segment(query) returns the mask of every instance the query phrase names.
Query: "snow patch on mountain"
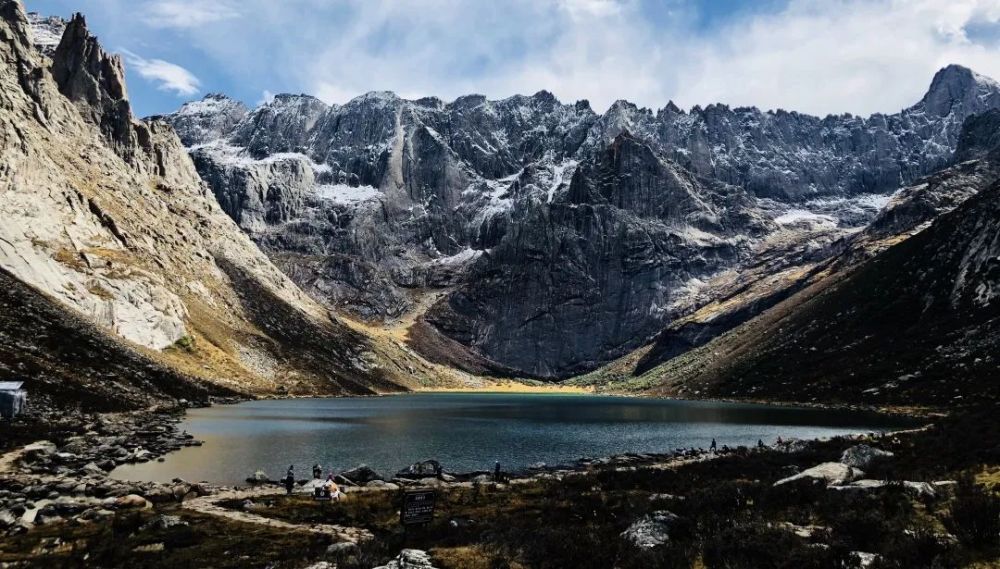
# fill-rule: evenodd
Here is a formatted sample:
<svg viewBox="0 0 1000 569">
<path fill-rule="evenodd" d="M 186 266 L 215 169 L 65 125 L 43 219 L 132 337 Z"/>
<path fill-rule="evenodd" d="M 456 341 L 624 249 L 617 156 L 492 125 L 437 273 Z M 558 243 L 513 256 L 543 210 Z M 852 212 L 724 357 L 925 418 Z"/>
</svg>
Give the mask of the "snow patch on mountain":
<svg viewBox="0 0 1000 569">
<path fill-rule="evenodd" d="M 45 17 L 36 12 L 28 12 L 27 18 L 31 34 L 32 42 L 39 51 L 50 57 L 54 54 L 56 48 L 60 42 L 67 25 L 66 21 L 61 18 L 54 16 Z"/>
<path fill-rule="evenodd" d="M 355 187 L 344 184 L 318 184 L 315 188 L 316 195 L 320 198 L 336 204 L 354 205 L 367 201 L 376 200 L 383 197 L 383 193 L 376 188 L 364 185 Z"/>
</svg>

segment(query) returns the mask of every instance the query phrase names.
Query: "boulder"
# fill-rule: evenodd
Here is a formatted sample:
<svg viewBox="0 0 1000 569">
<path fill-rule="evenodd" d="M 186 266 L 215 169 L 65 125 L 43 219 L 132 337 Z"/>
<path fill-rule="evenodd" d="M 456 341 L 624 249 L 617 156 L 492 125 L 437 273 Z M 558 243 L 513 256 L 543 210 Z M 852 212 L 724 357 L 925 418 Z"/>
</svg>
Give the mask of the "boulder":
<svg viewBox="0 0 1000 569">
<path fill-rule="evenodd" d="M 942 489 L 934 484 L 926 482 L 911 481 L 893 482 L 882 480 L 862 479 L 846 484 L 829 486 L 830 489 L 841 491 L 854 491 L 859 492 L 872 491 L 888 487 L 893 484 L 900 484 L 906 492 L 916 497 L 923 498 L 936 498 Z"/>
<path fill-rule="evenodd" d="M 443 472 L 443 468 L 439 462 L 435 460 L 428 460 L 415 463 L 397 472 L 396 477 L 401 478 L 418 479 L 435 476 Z"/>
<path fill-rule="evenodd" d="M 366 484 L 375 480 L 382 480 L 383 478 L 371 468 L 365 464 L 361 464 L 355 468 L 342 472 L 340 476 L 355 484 L 362 485 Z"/>
<path fill-rule="evenodd" d="M 874 564 L 879 557 L 877 554 L 859 551 L 852 551 L 851 555 L 857 563 L 857 566 L 861 569 L 866 569 Z"/>
<path fill-rule="evenodd" d="M 667 543 L 669 539 L 669 530 L 677 521 L 679 517 L 671 512 L 663 510 L 654 512 L 643 517 L 629 526 L 621 535 L 628 541 L 641 548 L 652 548 Z"/>
<path fill-rule="evenodd" d="M 863 444 L 847 448 L 842 454 L 840 462 L 852 467 L 863 470 L 869 468 L 873 462 L 880 458 L 893 456 L 892 452 L 886 451 Z"/>
<path fill-rule="evenodd" d="M 327 547 L 326 551 L 327 555 L 336 555 L 353 554 L 358 551 L 358 545 L 353 542 L 341 542 L 335 543 Z"/>
<path fill-rule="evenodd" d="M 385 565 L 373 569 L 435 569 L 428 554 L 422 550 L 410 549 L 404 549 L 396 558 L 390 561 Z"/>
<path fill-rule="evenodd" d="M 120 497 L 115 500 L 115 505 L 120 509 L 147 509 L 152 507 L 151 503 L 141 496 L 134 494 L 130 494 Z"/>
<path fill-rule="evenodd" d="M 183 501 L 188 494 L 192 491 L 192 487 L 190 485 L 181 483 L 176 485 L 171 488 L 171 492 L 175 500 L 179 502 Z"/>
<path fill-rule="evenodd" d="M 781 485 L 799 480 L 807 479 L 823 481 L 829 485 L 842 485 L 857 479 L 863 476 L 863 472 L 848 465 L 838 462 L 826 462 L 818 465 L 802 472 L 775 482 L 774 486 Z"/>
<path fill-rule="evenodd" d="M 143 529 L 156 529 L 163 530 L 175 527 L 189 526 L 188 522 L 182 520 L 180 517 L 171 515 L 161 515 L 144 526 Z"/>
<path fill-rule="evenodd" d="M 55 444 L 49 441 L 37 441 L 22 448 L 23 455 L 26 459 L 31 460 L 35 459 L 55 453 L 57 448 Z"/>
<path fill-rule="evenodd" d="M 155 504 L 161 504 L 175 501 L 175 496 L 173 492 L 170 488 L 158 486 L 151 489 L 144 494 L 146 499 Z"/>
</svg>

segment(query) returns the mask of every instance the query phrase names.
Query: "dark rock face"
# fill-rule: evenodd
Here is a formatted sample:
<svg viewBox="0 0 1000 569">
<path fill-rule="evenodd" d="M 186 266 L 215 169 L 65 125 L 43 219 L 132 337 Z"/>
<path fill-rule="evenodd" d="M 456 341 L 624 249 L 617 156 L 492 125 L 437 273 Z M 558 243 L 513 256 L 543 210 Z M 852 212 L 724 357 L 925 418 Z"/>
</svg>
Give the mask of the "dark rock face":
<svg viewBox="0 0 1000 569">
<path fill-rule="evenodd" d="M 133 164 L 141 159 L 140 151 L 148 155 L 152 152 L 149 129 L 143 123 L 133 120 L 124 79 L 124 68 L 120 57 L 106 53 L 88 29 L 84 17 L 77 12 L 67 25 L 63 36 L 52 57 L 51 71 L 61 93 L 76 103 L 79 110 L 89 121 L 98 126 L 110 145 L 127 161 Z"/>
<path fill-rule="evenodd" d="M 711 344 L 713 364 L 687 376 L 695 382 L 707 382 L 709 393 L 806 398 L 860 402 L 917 402 L 942 405 L 972 398 L 979 402 L 996 401 L 999 396 L 996 379 L 996 357 L 1000 327 L 998 293 L 1000 244 L 997 239 L 1000 221 L 1000 186 L 993 184 L 934 222 L 929 228 L 874 257 L 843 278 L 832 279 L 817 290 L 794 298 Z M 692 360 L 707 356 L 696 353 Z"/>
<path fill-rule="evenodd" d="M 476 354 L 470 360 L 528 375 L 558 377 L 585 370 L 637 346 L 689 309 L 702 281 L 747 262 L 755 243 L 776 231 L 812 233 L 865 226 L 877 208 L 857 205 L 930 173 L 951 161 L 965 118 L 1000 106 L 1000 85 L 965 68 L 950 66 L 937 73 L 926 96 L 917 104 L 894 115 L 814 117 L 797 113 L 711 105 L 685 112 L 670 104 L 655 113 L 620 100 L 600 116 L 584 101 L 566 106 L 546 92 L 494 101 L 472 94 L 447 103 L 431 98 L 408 102 L 390 93 L 371 93 L 334 107 L 304 95 L 285 95 L 244 114 L 241 105 L 214 95 L 165 117 L 178 131 L 225 210 L 304 288 L 329 306 L 371 319 L 391 319 L 415 308 L 410 297 L 443 286 L 452 292 L 428 311 L 423 322 Z"/>
<path fill-rule="evenodd" d="M 647 145 L 624 133 L 592 161 L 579 166 L 567 192 L 554 202 L 510 224 L 506 234 L 474 268 L 466 286 L 429 312 L 427 320 L 461 343 L 473 346 L 508 366 L 545 377 L 583 371 L 639 345 L 674 315 L 670 307 L 680 294 L 686 281 L 707 275 L 738 260 L 748 237 L 762 234 L 769 224 L 753 216 L 751 198 L 737 188 L 710 184 L 656 156 Z"/>
</svg>

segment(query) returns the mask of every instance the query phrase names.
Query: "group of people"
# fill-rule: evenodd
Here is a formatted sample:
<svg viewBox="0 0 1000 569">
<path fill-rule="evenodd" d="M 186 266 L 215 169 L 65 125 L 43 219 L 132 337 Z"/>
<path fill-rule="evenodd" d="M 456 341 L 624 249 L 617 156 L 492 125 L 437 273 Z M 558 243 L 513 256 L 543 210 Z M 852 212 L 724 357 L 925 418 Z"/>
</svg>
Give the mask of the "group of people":
<svg viewBox="0 0 1000 569">
<path fill-rule="evenodd" d="M 313 486 L 314 496 L 316 498 L 326 499 L 339 501 L 342 495 L 339 487 L 334 480 L 335 476 L 331 471 L 327 476 L 326 480 Z M 284 480 L 284 485 L 288 496 L 292 494 L 296 480 L 294 470 L 294 465 L 290 465 L 286 473 Z M 312 470 L 313 480 L 322 480 L 322 467 L 318 464 L 315 464 Z"/>
<path fill-rule="evenodd" d="M 709 450 L 711 453 L 715 453 L 718 451 L 717 440 L 713 437 L 710 444 Z M 758 449 L 764 449 L 768 446 L 762 441 L 763 440 L 759 438 L 756 445 Z M 783 443 L 782 438 L 779 436 L 777 439 L 777 444 L 780 445 Z M 723 450 L 728 452 L 729 448 L 725 445 L 723 445 Z"/>
</svg>

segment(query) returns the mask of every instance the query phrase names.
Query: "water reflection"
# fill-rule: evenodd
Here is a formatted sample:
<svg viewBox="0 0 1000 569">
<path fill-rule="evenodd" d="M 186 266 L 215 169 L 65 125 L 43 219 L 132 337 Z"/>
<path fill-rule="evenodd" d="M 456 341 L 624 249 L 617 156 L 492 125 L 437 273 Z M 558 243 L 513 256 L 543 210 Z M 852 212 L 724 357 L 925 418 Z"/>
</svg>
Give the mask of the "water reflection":
<svg viewBox="0 0 1000 569">
<path fill-rule="evenodd" d="M 224 483 L 238 483 L 259 468 L 276 478 L 291 463 L 305 470 L 317 461 L 326 468 L 345 469 L 364 462 L 386 475 L 420 459 L 435 458 L 453 471 L 488 470 L 496 459 L 512 469 L 543 461 L 553 465 L 586 456 L 605 456 L 626 452 L 666 452 L 679 447 L 706 446 L 713 437 L 722 445 L 754 445 L 759 438 L 771 442 L 777 437 L 819 437 L 909 426 L 908 422 L 869 413 L 708 402 L 674 401 L 614 397 L 524 394 L 418 394 L 387 397 L 262 401 L 190 411 L 183 427 L 206 443 L 168 456 L 165 462 L 123 467 L 112 474 L 123 479 L 167 481 L 175 477 Z"/>
</svg>

